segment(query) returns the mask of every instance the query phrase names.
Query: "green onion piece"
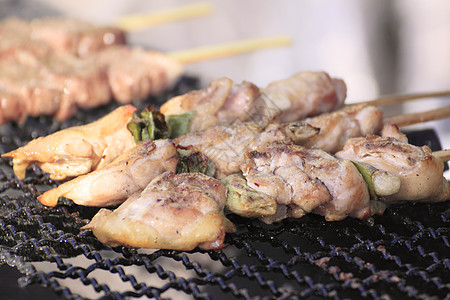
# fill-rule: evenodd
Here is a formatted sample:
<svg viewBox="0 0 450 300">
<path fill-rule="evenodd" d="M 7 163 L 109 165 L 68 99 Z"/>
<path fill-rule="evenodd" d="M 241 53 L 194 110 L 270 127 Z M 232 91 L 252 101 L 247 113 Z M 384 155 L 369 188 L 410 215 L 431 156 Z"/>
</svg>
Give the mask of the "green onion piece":
<svg viewBox="0 0 450 300">
<path fill-rule="evenodd" d="M 239 174 L 232 174 L 222 179 L 221 182 L 227 187 L 227 196 L 226 207 L 228 211 L 247 218 L 254 218 L 275 215 L 277 208 L 277 202 L 271 197 L 248 186 L 245 178 Z"/>
<path fill-rule="evenodd" d="M 354 161 L 351 162 L 356 166 L 356 167 L 363 177 L 368 187 L 369 193 L 372 201 L 373 200 L 378 200 L 378 196 L 376 194 L 374 190 L 374 185 L 372 179 L 372 174 L 377 170 L 376 168 L 365 163 L 358 162 Z"/>
<path fill-rule="evenodd" d="M 392 195 L 396 193 L 400 190 L 401 185 L 401 181 L 399 177 L 391 173 L 380 170 L 370 165 L 365 163 L 352 161 L 353 163 L 361 174 L 366 182 L 369 190 L 370 195 L 372 200 L 386 201 L 382 198 L 384 197 Z"/>
<path fill-rule="evenodd" d="M 141 128 L 140 124 L 132 122 L 129 122 L 127 125 L 127 129 L 130 131 L 133 136 L 135 143 L 138 144 L 141 140 L 142 142 Z"/>
<path fill-rule="evenodd" d="M 128 129 L 132 134 L 136 143 L 147 140 L 151 139 L 151 140 L 168 138 L 169 130 L 163 114 L 156 110 L 151 105 L 146 108 L 140 113 L 134 115 L 132 119 L 127 125 Z"/>
<path fill-rule="evenodd" d="M 202 173 L 208 176 L 214 176 L 216 169 L 214 164 L 208 159 L 206 155 L 198 151 L 178 149 L 178 153 L 180 158 L 176 168 L 176 173 Z"/>
<path fill-rule="evenodd" d="M 191 111 L 183 114 L 166 116 L 166 118 L 169 130 L 168 136 L 172 139 L 175 138 L 182 136 L 190 132 L 190 126 L 196 112 L 195 111 Z"/>
</svg>

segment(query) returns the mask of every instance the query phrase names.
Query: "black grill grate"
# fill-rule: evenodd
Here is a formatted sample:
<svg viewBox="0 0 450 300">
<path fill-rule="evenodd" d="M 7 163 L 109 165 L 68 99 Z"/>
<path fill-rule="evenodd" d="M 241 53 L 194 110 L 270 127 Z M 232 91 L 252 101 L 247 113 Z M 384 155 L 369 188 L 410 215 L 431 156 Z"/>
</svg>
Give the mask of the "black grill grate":
<svg viewBox="0 0 450 300">
<path fill-rule="evenodd" d="M 338 222 L 325 222 L 321 216 L 309 215 L 297 220 L 290 219 L 278 224 L 269 226 L 257 221 L 251 221 L 235 216 L 229 217 L 238 227 L 237 233 L 227 235 L 226 242 L 229 246 L 221 251 L 199 251 L 185 252 L 162 250 L 152 252 L 121 247 L 109 248 L 98 242 L 91 232 L 79 230 L 99 209 L 76 206 L 70 201 L 65 201 L 53 208 L 43 207 L 35 198 L 42 190 L 57 185 L 37 168 L 31 170 L 25 180 L 17 180 L 13 175 L 9 160 L 2 158 L 0 169 L 0 264 L 6 263 L 17 268 L 24 275 L 18 280 L 21 286 L 39 285 L 50 289 L 61 298 L 74 299 L 89 297 L 109 299 L 132 299 L 142 297 L 161 299 L 173 298 L 220 299 L 240 298 L 245 299 L 360 299 L 450 299 L 450 244 L 449 240 L 450 202 L 435 204 L 404 204 L 389 208 L 383 216 L 376 216 L 363 221 L 350 219 Z M 112 106 L 80 114 L 64 124 L 54 123 L 48 118 L 30 119 L 25 126 L 6 125 L 1 128 L 2 153 L 23 144 L 32 138 L 66 127 L 91 121 L 114 107 Z M 190 88 L 197 83 L 192 79 L 184 78 L 185 87 Z M 122 283 L 126 288 L 118 288 L 110 278 Z M 39 264 L 47 264 L 52 269 L 42 271 Z"/>
</svg>

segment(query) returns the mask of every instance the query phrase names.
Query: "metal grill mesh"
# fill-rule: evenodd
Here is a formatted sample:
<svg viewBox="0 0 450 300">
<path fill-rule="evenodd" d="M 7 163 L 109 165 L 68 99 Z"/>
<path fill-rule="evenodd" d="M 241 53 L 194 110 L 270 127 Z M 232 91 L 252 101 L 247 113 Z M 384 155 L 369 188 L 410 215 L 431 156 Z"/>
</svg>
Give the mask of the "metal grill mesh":
<svg viewBox="0 0 450 300">
<path fill-rule="evenodd" d="M 389 208 L 383 216 L 376 216 L 364 221 L 349 219 L 338 222 L 325 222 L 321 216 L 309 215 L 297 220 L 290 219 L 273 226 L 235 216 L 229 218 L 239 227 L 236 233 L 227 235 L 226 242 L 229 246 L 221 251 L 200 251 L 184 252 L 163 250 L 145 251 L 122 247 L 110 248 L 99 243 L 91 232 L 79 230 L 99 209 L 76 206 L 68 200 L 53 208 L 44 207 L 35 199 L 40 192 L 57 184 L 36 168 L 31 170 L 23 181 L 14 178 L 9 160 L 2 159 L 0 167 L 0 264 L 6 263 L 15 267 L 24 274 L 19 280 L 20 286 L 39 285 L 47 287 L 60 297 L 67 299 L 80 299 L 85 297 L 81 291 L 89 289 L 95 298 L 112 299 L 132 299 L 142 297 L 161 299 L 171 298 L 222 299 L 238 298 L 247 299 L 318 299 L 322 298 L 341 299 L 369 298 L 374 299 L 450 299 L 450 275 L 449 244 L 450 202 L 435 204 L 404 204 Z M 31 119 L 24 126 L 6 125 L 1 128 L 1 153 L 22 145 L 34 137 L 47 134 L 64 127 L 89 122 L 115 107 L 108 107 L 81 114 L 64 124 L 54 123 L 49 118 Z M 35 267 L 40 262 L 52 266 L 52 270 L 42 271 Z M 119 288 L 109 279 L 103 279 L 105 275 L 123 283 L 126 288 Z M 183 82 L 186 88 L 196 85 L 192 78 L 185 78 Z M 81 282 L 82 289 L 70 288 L 72 282 Z M 76 264 L 74 258 L 85 260 L 83 264 Z"/>
</svg>

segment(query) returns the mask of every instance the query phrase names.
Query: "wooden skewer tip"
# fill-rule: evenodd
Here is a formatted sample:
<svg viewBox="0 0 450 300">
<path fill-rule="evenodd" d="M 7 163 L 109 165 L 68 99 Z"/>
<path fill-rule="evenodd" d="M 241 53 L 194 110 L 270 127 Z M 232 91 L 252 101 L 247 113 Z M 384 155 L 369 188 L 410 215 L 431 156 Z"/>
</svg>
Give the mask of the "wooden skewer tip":
<svg viewBox="0 0 450 300">
<path fill-rule="evenodd" d="M 450 96 L 450 90 L 444 90 L 442 91 L 433 92 L 417 93 L 400 95 L 396 95 L 381 97 L 376 99 L 364 101 L 361 102 L 348 104 L 349 105 L 364 104 L 376 106 L 391 105 L 405 102 L 419 99 L 428 98 L 439 97 L 443 97 Z"/>
<path fill-rule="evenodd" d="M 433 152 L 433 156 L 440 158 L 443 162 L 447 162 L 450 161 L 450 149 L 444 149 L 446 150 L 441 150 Z"/>
<path fill-rule="evenodd" d="M 232 56 L 266 48 L 289 46 L 293 43 L 293 39 L 287 35 L 277 35 L 268 37 L 247 39 L 218 45 L 200 47 L 188 50 L 176 51 L 168 53 L 169 57 L 183 64 L 195 63 L 196 62 Z"/>
<path fill-rule="evenodd" d="M 383 120 L 384 124 L 395 124 L 400 127 L 405 127 L 411 125 L 432 121 L 436 120 L 445 119 L 450 117 L 450 105 L 444 107 L 422 112 L 408 114 L 400 115 L 388 118 Z"/>
<path fill-rule="evenodd" d="M 139 30 L 166 23 L 208 15 L 212 13 L 213 9 L 213 5 L 208 2 L 200 2 L 198 3 L 190 4 L 178 7 L 151 13 L 137 14 L 120 17 L 115 24 L 118 27 L 128 31 L 132 31 Z"/>
</svg>

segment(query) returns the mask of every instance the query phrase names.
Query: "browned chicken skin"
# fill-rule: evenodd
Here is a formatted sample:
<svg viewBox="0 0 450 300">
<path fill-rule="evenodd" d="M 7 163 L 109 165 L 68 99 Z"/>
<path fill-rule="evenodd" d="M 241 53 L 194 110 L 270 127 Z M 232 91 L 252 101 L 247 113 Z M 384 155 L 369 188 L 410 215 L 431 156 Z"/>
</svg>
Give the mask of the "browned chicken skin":
<svg viewBox="0 0 450 300">
<path fill-rule="evenodd" d="M 316 134 L 317 130 L 303 123 L 297 122 L 282 124 L 271 124 L 261 127 L 259 123 L 249 122 L 228 126 L 216 125 L 205 130 L 189 133 L 174 140 L 175 143 L 185 147 L 191 147 L 205 154 L 216 166 L 216 178 L 222 178 L 231 174 L 239 172 L 240 166 L 244 160 L 244 154 L 248 151 L 260 146 L 276 141 L 282 141 L 287 143 L 300 142 Z"/>
<path fill-rule="evenodd" d="M 135 247 L 182 250 L 188 251 L 198 246 L 203 249 L 222 249 L 225 233 L 235 231 L 235 227 L 223 214 L 226 197 L 226 189 L 220 181 L 199 173 L 191 173 L 175 174 L 171 172 L 167 172 L 156 178 L 147 186 L 143 192 L 130 198 L 114 211 L 102 209 L 84 229 L 91 229 L 96 237 L 102 242 L 112 246 L 123 245 Z"/>
<path fill-rule="evenodd" d="M 306 213 L 312 212 L 322 215 L 329 221 L 340 220 L 348 216 L 363 218 L 371 214 L 369 195 L 366 184 L 357 169 L 350 161 L 337 159 L 322 150 L 316 149 L 308 149 L 295 145 L 287 145 L 283 143 L 271 143 L 248 153 L 245 162 L 241 167 L 244 176 L 247 180 L 249 186 L 274 198 L 279 205 L 289 207 L 285 215 L 277 216 L 282 218 L 290 216 L 300 217 Z"/>
<path fill-rule="evenodd" d="M 333 112 L 325 113 L 315 117 L 305 119 L 304 122 L 320 130 L 319 134 L 313 137 L 303 145 L 308 148 L 316 148 L 321 149 L 327 152 L 334 153 L 342 149 L 343 145 L 349 138 L 365 136 L 369 134 L 379 134 L 383 126 L 383 112 L 378 108 L 373 106 L 357 105 L 349 106 Z"/>
<path fill-rule="evenodd" d="M 265 89 L 260 89 L 252 83 L 246 82 L 237 85 L 227 78 L 223 78 L 212 81 L 208 88 L 176 97 L 171 99 L 161 106 L 161 112 L 166 115 L 180 114 L 196 110 L 196 115 L 191 126 L 191 131 L 203 130 L 217 124 L 228 125 L 237 122 L 257 121 L 267 124 L 275 119 L 280 122 L 298 121 L 306 117 L 335 110 L 342 106 L 346 95 L 346 86 L 342 80 L 331 78 L 326 72 L 300 72 L 287 79 L 272 82 Z"/>
<path fill-rule="evenodd" d="M 26 145 L 8 153 L 1 155 L 4 157 L 12 157 L 16 176 L 22 180 L 25 176 L 26 168 L 32 164 L 36 165 L 49 174 L 52 179 L 58 180 L 87 173 L 93 170 L 101 168 L 109 163 L 124 152 L 134 147 L 135 143 L 131 134 L 126 126 L 137 109 L 131 105 L 127 105 L 118 108 L 109 114 L 98 120 L 90 124 L 68 128 L 45 137 L 41 137 L 31 141 Z"/>
<path fill-rule="evenodd" d="M 343 80 L 331 77 L 325 72 L 318 72 L 306 71 L 297 73 L 286 79 L 272 82 L 265 88 L 261 91 L 268 97 L 266 99 L 272 103 L 266 106 L 271 108 L 268 117 L 276 117 L 281 122 L 288 122 L 301 120 L 309 116 L 312 116 L 338 109 L 342 106 L 346 97 L 346 86 Z"/>
<path fill-rule="evenodd" d="M 55 188 L 48 191 L 39 196 L 38 200 L 45 205 L 50 206 L 56 205 L 59 198 L 63 196 L 72 200 L 79 205 L 90 206 L 109 206 L 122 203 L 132 194 L 142 191 L 153 178 L 167 171 L 175 171 L 178 160 L 178 157 L 175 145 L 170 140 L 159 140 L 155 141 L 149 140 L 139 144 L 122 154 L 109 164 L 102 168 L 78 177 L 64 183 Z"/>
</svg>

